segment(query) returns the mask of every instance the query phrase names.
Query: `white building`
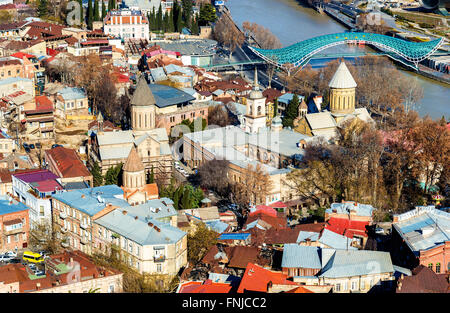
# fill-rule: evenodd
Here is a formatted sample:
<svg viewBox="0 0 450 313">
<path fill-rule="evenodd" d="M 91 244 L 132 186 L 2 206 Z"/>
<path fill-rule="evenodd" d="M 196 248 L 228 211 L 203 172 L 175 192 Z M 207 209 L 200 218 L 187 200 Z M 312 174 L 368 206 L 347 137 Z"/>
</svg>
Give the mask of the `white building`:
<svg viewBox="0 0 450 313">
<path fill-rule="evenodd" d="M 31 226 L 34 222 L 51 222 L 52 214 L 52 207 L 50 198 L 52 194 L 58 193 L 63 191 L 63 188 L 60 182 L 60 178 L 48 170 L 32 170 L 12 175 L 13 195 L 19 198 L 19 201 L 29 207 L 30 221 Z"/>
<path fill-rule="evenodd" d="M 147 18 L 144 13 L 139 10 L 121 9 L 123 10 L 115 10 L 109 11 L 103 22 L 104 26 L 104 33 L 125 39 L 144 39 L 149 40 L 149 23 Z"/>
</svg>

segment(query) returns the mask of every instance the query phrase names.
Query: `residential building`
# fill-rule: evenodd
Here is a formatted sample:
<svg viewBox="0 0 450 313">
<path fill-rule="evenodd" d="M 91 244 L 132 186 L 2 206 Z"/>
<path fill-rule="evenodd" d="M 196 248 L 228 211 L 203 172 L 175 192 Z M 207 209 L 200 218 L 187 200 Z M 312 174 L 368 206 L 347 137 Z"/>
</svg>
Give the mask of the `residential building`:
<svg viewBox="0 0 450 313">
<path fill-rule="evenodd" d="M 6 133 L 0 130 L 0 153 L 6 155 L 11 154 L 14 148 L 15 150 L 15 143 L 13 139 Z"/>
<path fill-rule="evenodd" d="M 24 139 L 25 140 L 32 143 L 36 142 L 49 141 L 53 141 L 55 137 L 54 124 L 54 104 L 47 96 L 44 95 L 35 97 L 35 102 L 30 104 L 25 107 L 23 112 L 24 114 L 25 131 L 23 135 Z"/>
<path fill-rule="evenodd" d="M 412 210 L 398 215 L 394 215 L 394 220 L 392 226 L 392 251 L 393 257 L 397 264 L 412 269 L 420 265 L 426 266 L 438 274 L 450 272 L 450 213 L 437 209 L 433 206 L 419 206 Z"/>
<path fill-rule="evenodd" d="M 83 89 L 79 88 L 71 87 L 65 87 L 57 92 L 56 97 L 56 105 L 57 113 L 63 117 L 72 116 L 89 115 L 89 108 L 87 96 Z"/>
<path fill-rule="evenodd" d="M 104 34 L 111 35 L 125 39 L 144 39 L 149 40 L 149 23 L 147 17 L 144 13 L 139 10 L 121 9 L 123 10 L 113 10 L 109 11 L 104 19 L 103 23 Z"/>
<path fill-rule="evenodd" d="M 45 153 L 44 158 L 49 170 L 60 177 L 62 185 L 66 185 L 67 183 L 82 182 L 87 184 L 87 187 L 93 187 L 93 179 L 92 175 L 81 160 L 77 153 L 74 149 L 70 149 L 60 146 L 48 150 L 46 150 Z"/>
<path fill-rule="evenodd" d="M 364 250 L 338 250 L 315 247 L 303 246 L 296 244 L 286 244 L 284 248 L 282 262 L 283 273 L 293 278 L 294 282 L 323 286 L 324 285 L 332 285 L 334 293 L 342 293 L 359 292 L 366 293 L 375 286 L 374 290 L 380 291 L 393 290 L 395 277 L 394 276 L 395 271 L 391 259 L 390 254 L 387 252 Z"/>
<path fill-rule="evenodd" d="M 93 240 L 94 234 L 93 219 L 112 211 L 118 207 L 128 206 L 128 204 L 123 198 L 123 190 L 119 187 L 115 185 L 108 185 L 90 188 L 78 189 L 58 194 L 53 196 L 53 227 L 59 228 L 62 238 L 64 238 L 64 246 L 73 249 L 77 249 L 88 254 L 93 253 Z"/>
<path fill-rule="evenodd" d="M 12 77 L 0 80 L 0 96 L 3 97 L 7 96 L 13 93 L 18 91 L 22 91 L 34 97 L 35 95 L 35 88 L 33 80 L 25 78 L 17 77 Z"/>
<path fill-rule="evenodd" d="M 63 187 L 60 182 L 60 177 L 47 170 L 36 169 L 38 170 L 28 170 L 24 172 L 16 173 L 12 174 L 13 191 L 13 195 L 21 202 L 30 208 L 30 223 L 49 222 L 51 223 L 52 219 L 52 203 L 50 198 L 54 195 L 63 191 Z"/>
<path fill-rule="evenodd" d="M 29 235 L 29 210 L 27 206 L 15 200 L 9 196 L 4 195 L 0 197 L 0 252 L 12 251 L 27 247 Z"/>
<path fill-rule="evenodd" d="M 85 254 L 79 251 L 64 251 L 63 253 L 50 256 L 45 262 L 45 267 L 46 275 L 40 276 L 36 276 L 27 265 L 19 264 L 10 264 L 0 267 L 0 293 L 87 293 L 91 292 L 108 293 L 121 293 L 123 290 L 123 274 L 115 269 L 111 268 L 100 267 L 94 264 L 92 260 Z"/>
<path fill-rule="evenodd" d="M 125 207 L 121 209 L 117 209 L 100 217 L 95 219 L 95 236 L 98 243 L 97 249 L 107 251 L 116 251 L 122 260 L 142 273 L 163 274 L 175 275 L 183 267 L 187 265 L 187 234 L 172 225 L 169 218 L 169 222 L 165 222 L 152 218 L 159 214 L 176 214 L 175 210 L 164 206 L 158 207 L 154 207 L 150 205 L 152 204 L 138 207 Z"/>
<path fill-rule="evenodd" d="M 176 293 L 229 293 L 232 288 L 231 283 L 220 283 L 214 282 L 210 280 L 203 281 L 205 282 L 197 281 L 192 281 L 181 283 L 178 287 Z"/>
<path fill-rule="evenodd" d="M 213 40 L 209 39 L 184 39 L 186 40 L 163 41 L 155 41 L 161 48 L 161 49 L 178 52 L 181 56 L 181 60 L 184 65 L 207 66 L 212 65 L 213 56 L 215 55 L 215 47 L 217 46 L 217 42 Z"/>
</svg>

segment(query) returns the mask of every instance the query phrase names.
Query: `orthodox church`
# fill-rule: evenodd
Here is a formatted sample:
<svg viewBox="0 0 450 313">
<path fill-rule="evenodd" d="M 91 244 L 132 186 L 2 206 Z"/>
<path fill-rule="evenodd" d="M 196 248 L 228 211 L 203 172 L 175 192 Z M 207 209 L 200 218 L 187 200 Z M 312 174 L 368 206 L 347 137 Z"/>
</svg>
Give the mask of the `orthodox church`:
<svg viewBox="0 0 450 313">
<path fill-rule="evenodd" d="M 303 134 L 311 136 L 321 136 L 330 139 L 337 134 L 337 128 L 345 122 L 354 118 L 358 118 L 366 122 L 372 123 L 373 121 L 369 113 L 366 108 L 355 108 L 355 97 L 357 84 L 347 67 L 345 62 L 341 62 L 333 77 L 329 83 L 330 90 L 329 99 L 329 110 L 316 110 L 315 113 L 311 113 L 300 115 L 298 119 L 294 122 L 295 130 Z"/>
<path fill-rule="evenodd" d="M 95 134 L 92 134 L 89 154 L 92 161 L 98 162 L 103 174 L 111 167 L 121 163 L 125 164 L 129 164 L 129 168 L 136 169 L 134 163 L 142 164 L 144 176 L 139 176 L 142 174 L 140 170 L 138 175 L 133 171 L 129 171 L 124 179 L 127 183 L 127 187 L 140 188 L 145 185 L 146 179 L 149 175 L 153 166 L 156 176 L 162 175 L 168 182 L 172 175 L 172 164 L 173 160 L 168 137 L 165 128 L 155 128 L 156 112 L 156 101 L 147 82 L 142 75 L 138 81 L 135 91 L 130 102 L 131 108 L 131 130 L 116 130 L 107 132 L 99 131 Z M 101 124 L 98 130 L 102 130 Z"/>
</svg>

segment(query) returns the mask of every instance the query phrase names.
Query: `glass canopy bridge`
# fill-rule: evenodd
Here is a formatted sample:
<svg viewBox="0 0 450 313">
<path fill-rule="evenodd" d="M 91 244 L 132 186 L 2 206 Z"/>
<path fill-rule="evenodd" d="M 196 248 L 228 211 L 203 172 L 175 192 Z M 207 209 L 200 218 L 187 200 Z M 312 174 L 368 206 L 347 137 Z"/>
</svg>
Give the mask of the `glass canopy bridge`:
<svg viewBox="0 0 450 313">
<path fill-rule="evenodd" d="M 353 43 L 354 44 L 368 44 L 374 46 L 384 54 L 412 68 L 417 70 L 419 63 L 434 53 L 444 42 L 443 38 L 425 42 L 412 42 L 398 38 L 373 33 L 355 32 L 345 32 L 314 37 L 280 49 L 262 49 L 254 47 L 249 47 L 256 55 L 268 62 L 273 64 L 289 73 L 293 68 L 303 68 L 309 61 L 312 58 L 320 52 L 328 48 L 343 44 Z M 344 56 L 344 54 L 339 54 L 339 56 Z"/>
</svg>

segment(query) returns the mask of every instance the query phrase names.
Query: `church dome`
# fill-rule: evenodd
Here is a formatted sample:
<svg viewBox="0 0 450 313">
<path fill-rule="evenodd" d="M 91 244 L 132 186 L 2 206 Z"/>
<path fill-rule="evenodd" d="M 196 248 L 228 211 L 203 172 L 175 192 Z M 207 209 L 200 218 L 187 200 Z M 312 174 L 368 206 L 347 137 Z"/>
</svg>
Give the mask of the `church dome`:
<svg viewBox="0 0 450 313">
<path fill-rule="evenodd" d="M 260 99 L 264 97 L 261 91 L 261 90 L 258 89 L 258 90 L 253 89 L 250 93 L 249 96 L 250 99 Z"/>
<path fill-rule="evenodd" d="M 345 62 L 341 62 L 330 82 L 329 85 L 330 88 L 341 89 L 355 88 L 358 86 L 357 85 L 346 65 Z"/>
</svg>

